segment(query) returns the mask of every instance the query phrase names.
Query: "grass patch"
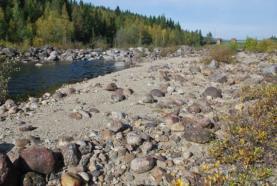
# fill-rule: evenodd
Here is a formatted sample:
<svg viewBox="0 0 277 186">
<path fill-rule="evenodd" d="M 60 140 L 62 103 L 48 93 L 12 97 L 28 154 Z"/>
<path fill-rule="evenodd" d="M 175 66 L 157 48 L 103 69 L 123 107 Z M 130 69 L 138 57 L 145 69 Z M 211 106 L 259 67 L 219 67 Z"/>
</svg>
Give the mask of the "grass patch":
<svg viewBox="0 0 277 186">
<path fill-rule="evenodd" d="M 217 183 L 231 185 L 250 185 L 259 182 L 263 184 L 266 184 L 266 179 L 272 175 L 272 168 L 276 168 L 276 154 L 277 146 L 276 142 L 277 124 L 277 85 L 265 85 L 257 87 L 241 89 L 241 98 L 242 102 L 252 100 L 254 103 L 245 110 L 226 118 L 226 122 L 228 125 L 228 131 L 229 137 L 225 141 L 218 140 L 213 143 L 209 150 L 210 155 L 217 161 L 216 165 L 211 168 L 214 168 L 228 165 L 234 168 L 227 174 L 218 171 L 207 178 L 211 184 L 215 184 Z"/>
</svg>

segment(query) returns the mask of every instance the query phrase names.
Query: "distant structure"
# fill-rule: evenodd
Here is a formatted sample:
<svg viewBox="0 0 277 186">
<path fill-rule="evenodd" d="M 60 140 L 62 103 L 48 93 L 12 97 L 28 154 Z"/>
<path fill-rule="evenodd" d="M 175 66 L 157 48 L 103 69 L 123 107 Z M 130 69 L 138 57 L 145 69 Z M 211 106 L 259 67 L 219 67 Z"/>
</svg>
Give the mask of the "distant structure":
<svg viewBox="0 0 277 186">
<path fill-rule="evenodd" d="M 229 41 L 231 41 L 231 43 L 237 43 L 237 39 L 235 38 L 233 38 Z"/>
<path fill-rule="evenodd" d="M 221 38 L 217 38 L 216 40 L 216 44 L 219 45 L 221 45 L 222 41 L 222 39 Z"/>
</svg>

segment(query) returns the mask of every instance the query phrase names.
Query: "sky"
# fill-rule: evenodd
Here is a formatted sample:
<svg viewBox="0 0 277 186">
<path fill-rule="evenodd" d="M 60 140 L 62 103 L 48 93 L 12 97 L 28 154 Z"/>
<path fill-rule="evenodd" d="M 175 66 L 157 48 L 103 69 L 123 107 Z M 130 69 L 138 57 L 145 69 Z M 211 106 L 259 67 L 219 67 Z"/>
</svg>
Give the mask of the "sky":
<svg viewBox="0 0 277 186">
<path fill-rule="evenodd" d="M 130 10 L 130 11 L 145 15 L 164 15 L 180 23 L 183 29 L 193 30 L 200 29 L 204 35 L 212 31 L 213 36 L 225 39 L 235 38 L 240 39 L 244 39 L 247 37 L 253 37 L 259 39 L 267 38 L 273 35 L 277 36 L 277 0 L 83 0 L 84 2 L 88 2 L 97 5 L 108 7 L 114 9 L 118 6 L 123 10 Z"/>
</svg>

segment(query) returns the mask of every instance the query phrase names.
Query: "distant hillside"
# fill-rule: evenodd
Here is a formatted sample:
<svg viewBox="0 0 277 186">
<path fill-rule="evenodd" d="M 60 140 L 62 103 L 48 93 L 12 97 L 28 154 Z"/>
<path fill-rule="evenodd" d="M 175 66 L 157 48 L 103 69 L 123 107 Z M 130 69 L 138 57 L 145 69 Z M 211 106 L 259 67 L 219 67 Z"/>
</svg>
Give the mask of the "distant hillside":
<svg viewBox="0 0 277 186">
<path fill-rule="evenodd" d="M 170 19 L 168 19 L 164 16 L 152 16 L 148 17 L 126 11 L 121 11 L 119 7 L 113 10 L 103 7 L 97 7 L 86 3 L 69 0 L 0 0 L 0 37 L 1 43 L 7 42 L 16 43 L 22 43 L 26 45 L 33 45 L 37 46 L 45 44 L 53 44 L 65 46 L 71 44 L 88 45 L 94 47 L 123 47 L 144 45 L 159 46 L 164 46 L 185 44 L 190 45 L 200 45 L 204 43 L 201 31 L 186 31 L 182 30 L 179 24 Z"/>
</svg>

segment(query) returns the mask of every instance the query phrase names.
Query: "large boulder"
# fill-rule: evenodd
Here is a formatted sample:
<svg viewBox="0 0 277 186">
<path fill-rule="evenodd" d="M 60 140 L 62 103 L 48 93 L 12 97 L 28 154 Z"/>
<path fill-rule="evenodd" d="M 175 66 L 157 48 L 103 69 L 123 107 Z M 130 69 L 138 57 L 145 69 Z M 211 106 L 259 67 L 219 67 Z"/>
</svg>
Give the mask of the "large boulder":
<svg viewBox="0 0 277 186">
<path fill-rule="evenodd" d="M 56 162 L 55 160 L 54 153 L 50 150 L 46 148 L 42 147 L 35 147 L 35 146 L 23 150 L 20 154 L 20 158 L 19 162 L 20 168 L 22 168 L 24 171 L 29 170 L 39 173 L 44 174 L 48 174 L 54 171 L 55 166 Z"/>
</svg>

